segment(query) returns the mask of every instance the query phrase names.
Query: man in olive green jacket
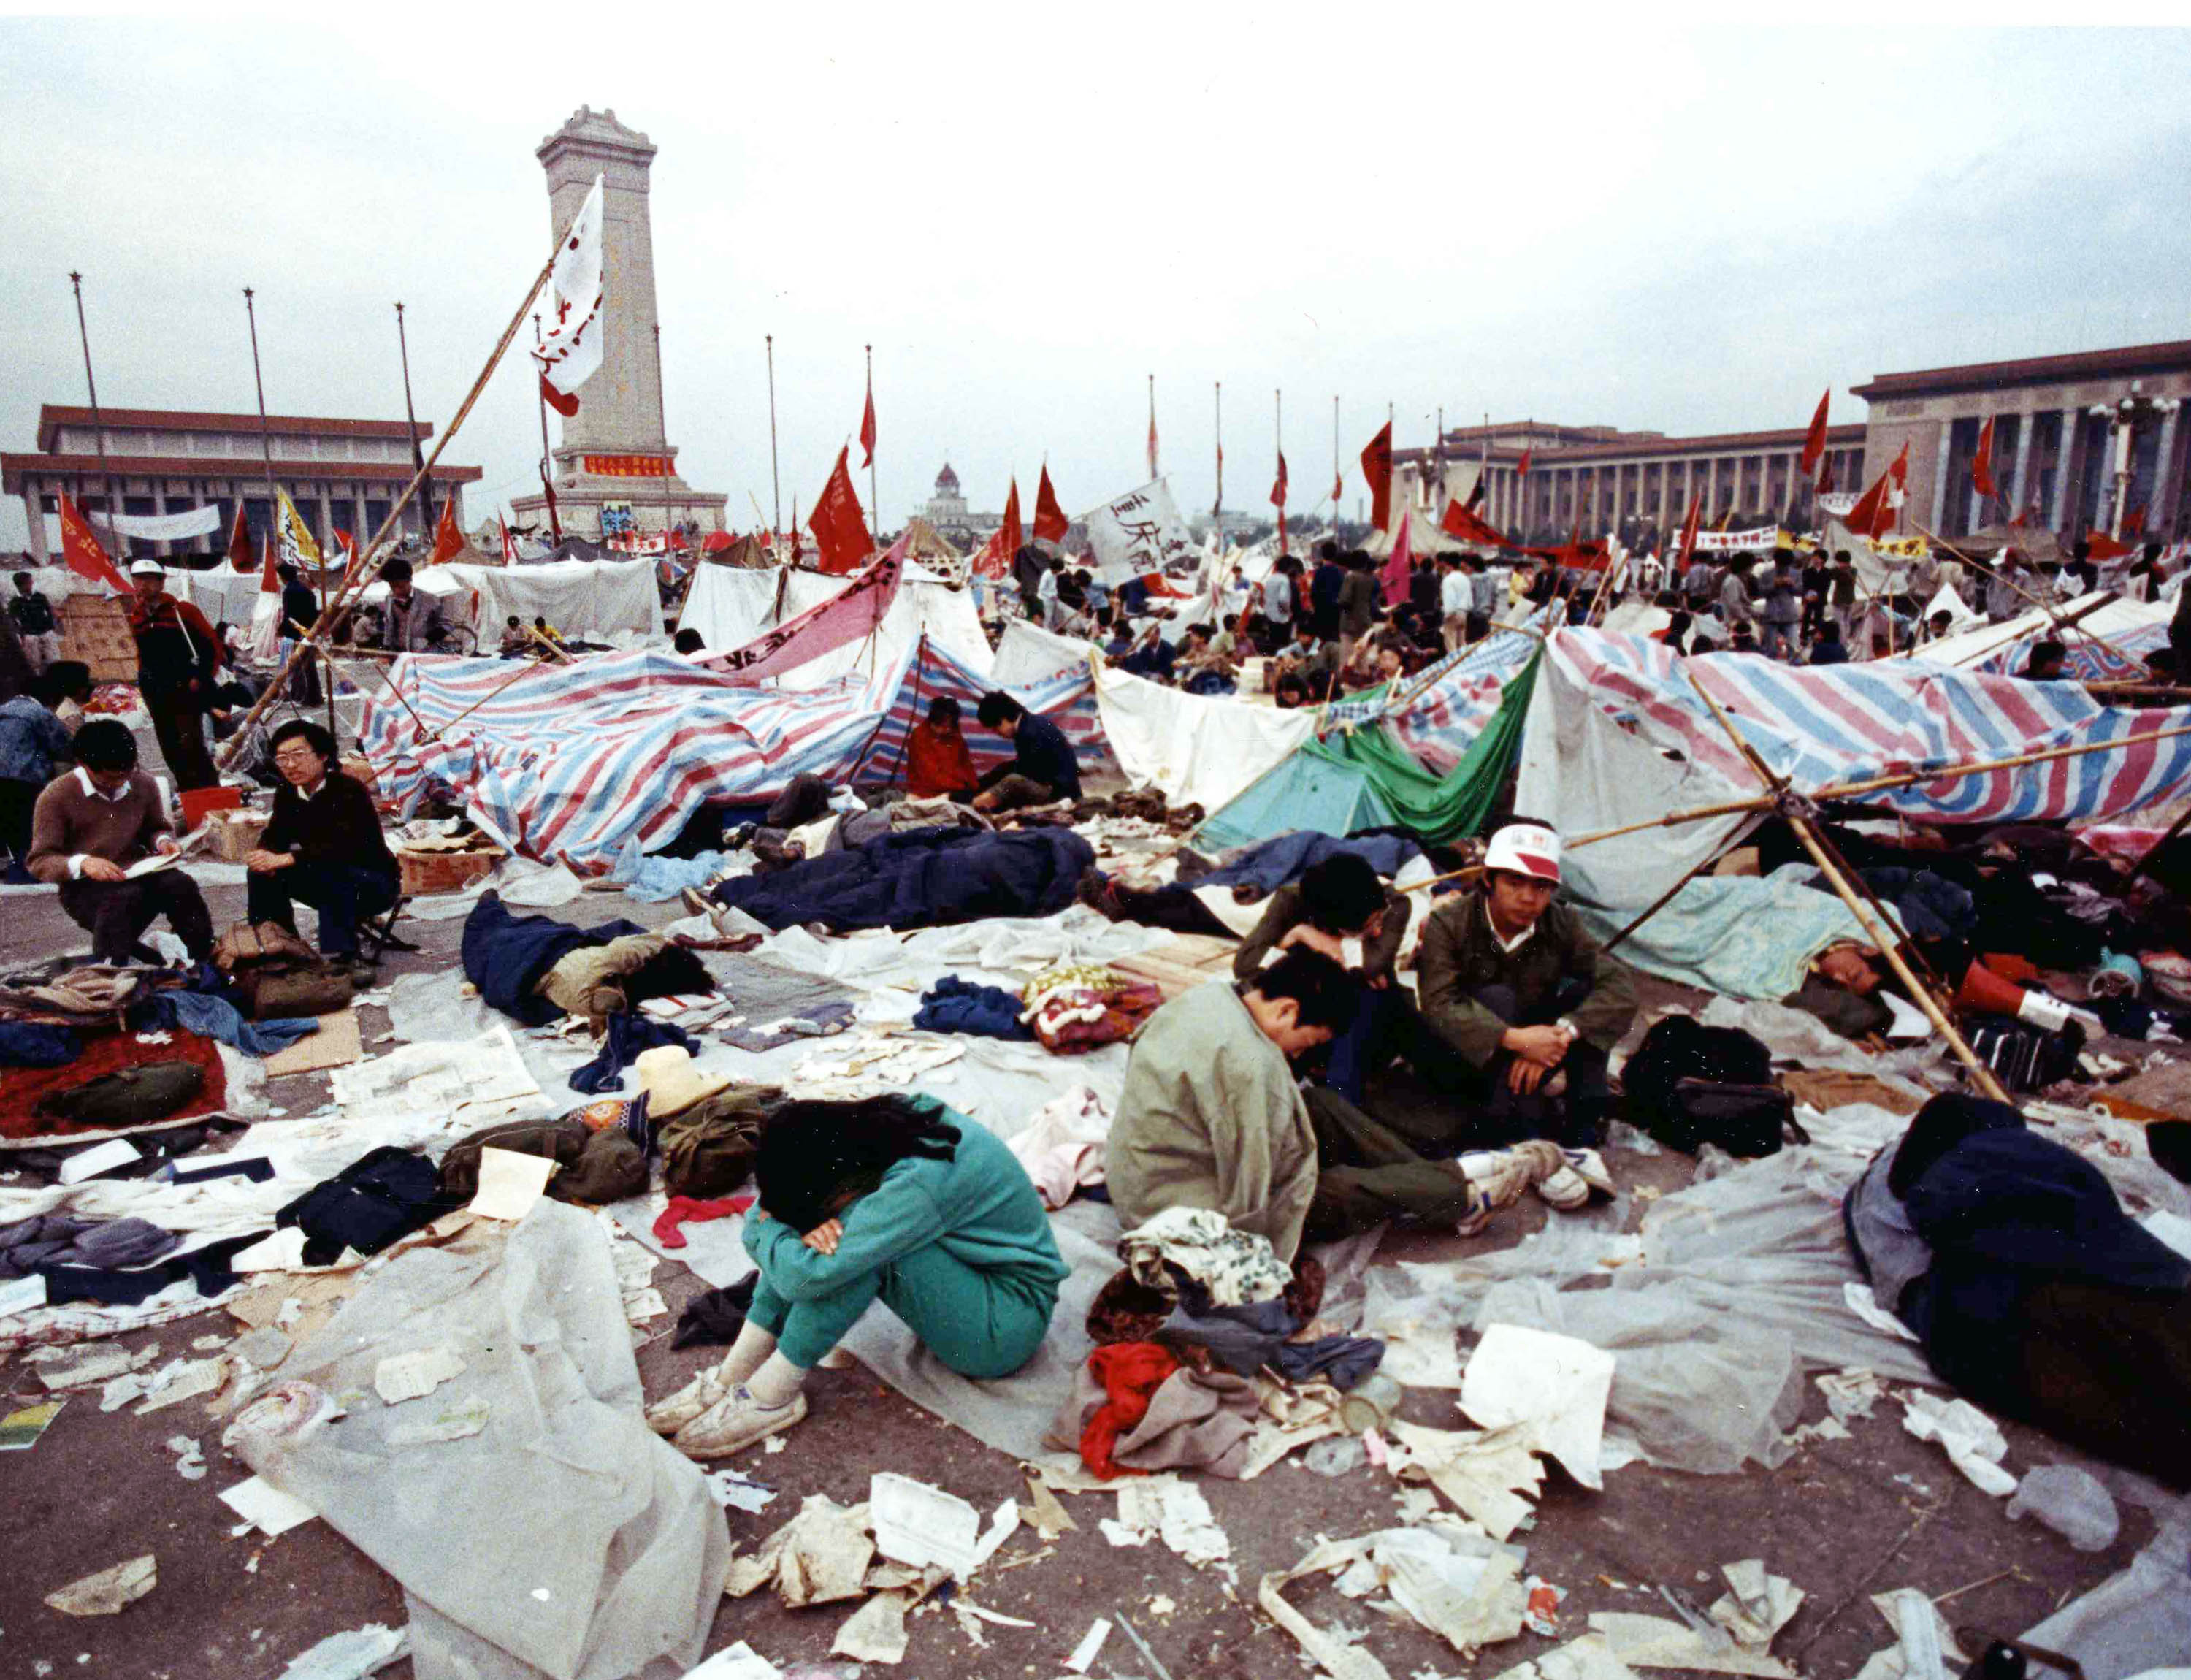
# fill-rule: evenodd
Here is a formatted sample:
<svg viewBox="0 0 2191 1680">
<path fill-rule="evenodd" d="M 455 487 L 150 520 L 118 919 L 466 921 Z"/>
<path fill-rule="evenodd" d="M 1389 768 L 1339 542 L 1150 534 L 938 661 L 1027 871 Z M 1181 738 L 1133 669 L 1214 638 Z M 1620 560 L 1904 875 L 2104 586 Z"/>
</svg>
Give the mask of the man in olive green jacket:
<svg viewBox="0 0 2191 1680">
<path fill-rule="evenodd" d="M 1559 880 L 1558 837 L 1540 824 L 1511 823 L 1494 834 L 1487 851 L 1485 889 L 1456 895 L 1429 917 L 1417 960 L 1419 1004 L 1431 1028 L 1478 1073 L 1482 1085 L 1473 1142 L 1495 1144 L 1525 1137 L 1548 1137 L 1573 1148 L 1600 1142 L 1608 1103 L 1607 1056 L 1632 1022 L 1637 1005 L 1632 976 L 1621 964 L 1602 954 L 1572 911 L 1552 902 Z"/>
</svg>

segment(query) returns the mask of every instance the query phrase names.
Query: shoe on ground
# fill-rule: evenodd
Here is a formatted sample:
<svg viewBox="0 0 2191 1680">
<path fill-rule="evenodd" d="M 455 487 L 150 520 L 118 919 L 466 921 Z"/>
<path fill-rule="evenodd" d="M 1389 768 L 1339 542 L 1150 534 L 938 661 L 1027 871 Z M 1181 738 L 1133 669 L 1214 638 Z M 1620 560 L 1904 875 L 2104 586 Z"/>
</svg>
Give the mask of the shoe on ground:
<svg viewBox="0 0 2191 1680">
<path fill-rule="evenodd" d="M 672 1444 L 689 1458 L 709 1459 L 731 1455 L 797 1424 L 807 1415 L 807 1400 L 802 1390 L 782 1407 L 762 1408 L 743 1383 L 730 1389 L 725 1396 L 677 1432 Z"/>
<path fill-rule="evenodd" d="M 646 1421 L 649 1428 L 659 1435 L 674 1436 L 726 1396 L 728 1389 L 717 1375 L 717 1368 L 711 1366 L 699 1373 L 683 1387 L 646 1409 Z"/>
<path fill-rule="evenodd" d="M 1593 1149 L 1562 1150 L 1562 1165 L 1534 1187 L 1539 1198 L 1556 1210 L 1571 1211 L 1585 1206 L 1595 1194 L 1612 1195 L 1614 1184 L 1598 1152 Z"/>
<path fill-rule="evenodd" d="M 1488 1225 L 1497 1210 L 1491 1199 L 1481 1186 L 1472 1183 L 1467 1187 L 1470 1199 L 1468 1210 L 1455 1224 L 1456 1233 L 1463 1237 L 1471 1237 L 1481 1233 Z"/>
<path fill-rule="evenodd" d="M 347 977 L 356 990 L 370 990 L 378 984 L 378 978 L 377 965 L 369 960 L 356 956 L 333 960 L 332 965 L 335 971 Z"/>
</svg>

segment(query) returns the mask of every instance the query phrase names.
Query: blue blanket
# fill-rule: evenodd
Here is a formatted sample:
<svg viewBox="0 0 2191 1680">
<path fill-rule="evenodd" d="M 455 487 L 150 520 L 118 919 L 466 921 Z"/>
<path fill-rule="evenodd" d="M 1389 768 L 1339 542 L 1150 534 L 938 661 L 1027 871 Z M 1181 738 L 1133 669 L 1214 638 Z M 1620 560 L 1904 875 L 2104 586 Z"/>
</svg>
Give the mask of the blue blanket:
<svg viewBox="0 0 2191 1680">
<path fill-rule="evenodd" d="M 803 861 L 782 871 L 726 880 L 714 891 L 718 902 L 745 911 L 773 930 L 817 922 L 835 932 L 874 928 L 913 929 L 999 917 L 1039 917 L 1052 914 L 1073 902 L 1079 878 L 1094 863 L 1093 847 L 1067 829 L 1044 829 L 1010 833 L 931 829 L 886 836 L 853 848 Z"/>
<path fill-rule="evenodd" d="M 1836 896 L 1801 884 L 1812 873 L 1807 866 L 1790 866 L 1767 876 L 1705 876 L 1693 880 L 1625 940 L 1615 954 L 1619 959 L 1651 974 L 1741 999 L 1780 1001 L 1802 987 L 1813 960 L 1831 945 L 1846 941 L 1869 943 L 1858 921 Z M 1615 908 L 1591 902 L 1584 871 L 1570 858 L 1567 892 L 1585 927 L 1602 942 L 1628 923 L 1641 907 Z"/>
<path fill-rule="evenodd" d="M 485 893 L 467 918 L 461 941 L 461 960 L 465 974 L 489 1005 L 528 1026 L 544 1026 L 560 1018 L 564 1011 L 533 989 L 556 962 L 573 950 L 609 943 L 614 938 L 647 931 L 637 924 L 621 920 L 584 930 L 540 915 L 513 915 L 492 889 Z"/>
</svg>

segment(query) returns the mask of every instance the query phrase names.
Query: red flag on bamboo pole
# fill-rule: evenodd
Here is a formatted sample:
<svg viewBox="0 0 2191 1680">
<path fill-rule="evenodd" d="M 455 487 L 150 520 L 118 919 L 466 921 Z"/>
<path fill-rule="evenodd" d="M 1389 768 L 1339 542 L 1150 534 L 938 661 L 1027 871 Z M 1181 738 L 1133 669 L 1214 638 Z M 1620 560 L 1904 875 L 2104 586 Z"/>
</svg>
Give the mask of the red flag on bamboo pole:
<svg viewBox="0 0 2191 1680">
<path fill-rule="evenodd" d="M 1282 555 L 1288 552 L 1288 532 L 1285 510 L 1288 493 L 1288 471 L 1285 459 L 1282 449 L 1278 455 L 1278 470 L 1269 499 L 1278 510 L 1278 525 L 1279 551 Z"/>
<path fill-rule="evenodd" d="M 465 540 L 454 516 L 454 498 L 452 494 L 444 501 L 435 531 L 434 543 L 426 563 L 429 567 L 449 563 L 464 550 Z"/>
<path fill-rule="evenodd" d="M 1693 558 L 1699 528 L 1701 504 L 1693 498 L 1684 522 L 1674 567 L 1676 572 L 1685 571 Z"/>
<path fill-rule="evenodd" d="M 1010 572 L 1011 563 L 1023 543 L 1020 505 L 1015 475 L 1010 484 L 1004 515 L 999 526 L 970 562 L 970 569 L 981 576 L 1000 579 Z M 1036 534 L 1041 535 L 1040 516 L 1039 509 Z"/>
<path fill-rule="evenodd" d="M 232 569 L 239 574 L 250 572 L 254 562 L 252 544 L 244 515 L 242 504 L 239 499 L 227 546 L 227 555 Z"/>
<path fill-rule="evenodd" d="M 863 450 L 863 469 L 872 466 L 878 436 L 876 416 L 872 385 L 871 367 L 868 373 L 865 404 L 859 436 Z"/>
<path fill-rule="evenodd" d="M 1392 467 L 1391 425 L 1389 419 L 1365 447 L 1359 459 L 1372 494 L 1372 521 L 1376 529 L 1383 531 L 1389 522 Z"/>
<path fill-rule="evenodd" d="M 1033 527 L 1033 536 L 1039 540 L 1061 542 L 1070 530 L 1070 521 L 1059 503 L 1044 464 L 1041 470 Z M 1012 489 L 1016 498 L 1016 480 Z M 1016 514 L 1016 502 L 1012 511 Z"/>
<path fill-rule="evenodd" d="M 1805 443 L 1799 457 L 1801 470 L 1807 477 L 1813 474 L 1824 453 L 1828 439 L 1830 390 L 1830 386 L 1818 405 L 1809 427 Z"/>
<path fill-rule="evenodd" d="M 1391 553 L 1382 571 L 1383 601 L 1387 607 L 1394 607 L 1408 598 L 1413 562 L 1411 530 L 1414 510 L 1410 508 L 1403 510 Z"/>
<path fill-rule="evenodd" d="M 849 446 L 843 447 L 822 493 L 811 513 L 807 526 L 817 538 L 819 571 L 838 575 L 853 571 L 875 550 L 849 473 Z"/>
<path fill-rule="evenodd" d="M 1993 472 L 1993 452 L 1995 435 L 1995 419 L 1989 415 L 1982 422 L 1972 464 L 1972 485 L 1977 493 L 1982 497 L 1991 498 L 1999 494 Z"/>
<path fill-rule="evenodd" d="M 64 493 L 59 499 L 63 563 L 76 575 L 125 597 L 131 593 L 131 586 L 101 547 L 87 521 L 70 498 Z"/>
</svg>

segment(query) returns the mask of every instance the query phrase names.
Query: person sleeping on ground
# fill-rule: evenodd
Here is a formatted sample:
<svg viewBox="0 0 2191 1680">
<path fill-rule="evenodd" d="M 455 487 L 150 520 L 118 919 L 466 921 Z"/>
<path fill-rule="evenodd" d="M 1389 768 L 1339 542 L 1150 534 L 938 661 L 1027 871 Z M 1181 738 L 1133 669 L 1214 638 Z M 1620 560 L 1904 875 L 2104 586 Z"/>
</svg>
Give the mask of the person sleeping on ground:
<svg viewBox="0 0 2191 1680">
<path fill-rule="evenodd" d="M 1878 1301 L 1915 1331 L 1934 1371 L 1979 1406 L 2031 1423 L 2066 1442 L 2181 1489 L 2191 1488 L 2191 1262 L 2128 1217 L 2103 1174 L 2078 1153 L 2029 1130 L 2017 1110 L 2003 1104 L 1953 1092 L 1928 1100 L 1900 1140 L 1879 1152 L 1843 1202 L 1845 1236 Z"/>
<path fill-rule="evenodd" d="M 759 1198 L 744 1226 L 744 1244 L 761 1273 L 744 1324 L 725 1360 L 647 1411 L 649 1425 L 694 1459 L 725 1457 L 794 1426 L 806 1415 L 805 1376 L 879 1299 L 949 1369 L 976 1381 L 1004 1377 L 1022 1367 L 1043 1343 L 1061 1282 L 1067 1276 L 1039 1193 L 1019 1162 L 994 1135 L 930 1097 L 893 1095 L 855 1102 L 800 1102 L 785 1105 L 761 1133 L 754 1168 Z"/>
</svg>

